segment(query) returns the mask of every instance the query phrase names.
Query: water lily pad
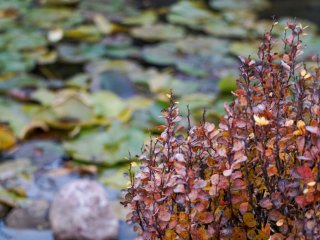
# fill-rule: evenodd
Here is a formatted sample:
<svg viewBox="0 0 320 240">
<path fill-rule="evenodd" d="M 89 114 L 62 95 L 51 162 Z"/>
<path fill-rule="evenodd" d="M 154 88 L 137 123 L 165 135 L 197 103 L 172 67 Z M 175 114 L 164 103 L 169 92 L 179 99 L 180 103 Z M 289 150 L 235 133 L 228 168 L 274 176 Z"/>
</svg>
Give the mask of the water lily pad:
<svg viewBox="0 0 320 240">
<path fill-rule="evenodd" d="M 185 81 L 175 78 L 172 76 L 168 74 L 157 74 L 151 78 L 149 82 L 150 90 L 154 93 L 166 93 L 170 91 L 171 90 L 177 95 L 183 95 L 192 93 L 196 92 L 199 88 L 200 87 L 200 83 L 199 82 L 189 81 Z"/>
<path fill-rule="evenodd" d="M 13 153 L 13 157 L 18 158 L 25 158 L 30 159 L 31 163 L 36 165 L 37 166 L 42 166 L 49 167 L 55 164 L 60 161 L 65 154 L 64 150 L 61 146 L 55 142 L 51 141 L 45 141 L 41 140 L 43 141 L 31 141 L 23 144 L 16 149 Z"/>
<path fill-rule="evenodd" d="M 21 72 L 30 70 L 34 67 L 35 63 L 35 61 L 36 60 L 25 57 L 18 52 L 9 51 L 0 53 L 0 70 L 1 74 L 10 73 Z"/>
<path fill-rule="evenodd" d="M 9 191 L 1 186 L 0 187 L 0 203 L 1 203 L 8 206 L 13 207 L 17 207 L 26 199 L 15 194 Z"/>
<path fill-rule="evenodd" d="M 166 24 L 168 25 L 162 24 L 157 24 L 153 25 L 147 25 L 140 27 L 136 27 L 131 30 L 131 34 L 136 38 L 145 40 L 146 41 L 155 41 L 170 40 L 174 40 L 183 38 L 185 36 L 185 32 L 183 28 L 177 26 Z"/>
<path fill-rule="evenodd" d="M 64 37 L 68 39 L 80 41 L 96 42 L 100 40 L 102 36 L 102 34 L 98 27 L 94 25 L 82 25 L 72 28 L 69 29 L 64 32 Z"/>
<path fill-rule="evenodd" d="M 219 81 L 219 88 L 222 93 L 230 94 L 232 90 L 233 91 L 236 90 L 237 86 L 236 85 L 236 80 L 238 77 L 238 75 L 229 73 L 228 73 L 223 76 L 222 77 Z"/>
<path fill-rule="evenodd" d="M 83 94 L 72 91 L 62 91 L 55 96 L 55 99 L 51 106 L 40 108 L 33 116 L 33 120 L 43 121 L 53 127 L 65 129 L 71 128 L 75 126 L 90 124 L 94 119 L 94 113 L 92 107 L 89 105 L 87 97 Z"/>
<path fill-rule="evenodd" d="M 205 64 L 206 60 L 205 59 L 198 56 L 190 55 L 189 55 L 181 59 L 179 59 L 175 64 L 177 69 L 182 72 L 188 75 L 199 77 L 204 78 L 202 77 L 207 77 L 209 73 L 208 70 L 206 62 Z"/>
<path fill-rule="evenodd" d="M 55 103 L 54 102 L 56 98 L 56 94 L 53 92 L 45 88 L 41 88 L 33 92 L 31 96 L 32 96 L 32 99 L 38 101 L 44 106 L 50 106 Z"/>
<path fill-rule="evenodd" d="M 158 18 L 156 13 L 153 11 L 148 10 L 150 11 L 145 11 L 141 13 L 136 16 L 127 17 L 123 19 L 123 23 L 129 25 L 150 25 L 156 22 L 157 18 Z"/>
<path fill-rule="evenodd" d="M 41 8 L 31 8 L 26 16 L 26 17 L 25 21 L 32 26 L 37 26 L 46 29 L 56 28 L 58 27 L 63 28 L 70 27 L 76 24 L 81 22 L 83 19 L 79 13 L 73 10 L 68 8 L 47 7 L 43 7 Z"/>
<path fill-rule="evenodd" d="M 244 26 L 237 23 L 229 23 L 222 19 L 218 20 L 216 20 L 208 21 L 204 27 L 204 31 L 215 36 L 223 37 L 240 38 L 244 38 L 248 36 L 248 29 L 244 28 Z"/>
<path fill-rule="evenodd" d="M 9 31 L 4 35 L 1 37 L 3 38 L 1 43 L 2 47 L 6 48 L 8 50 L 20 51 L 21 50 L 28 50 L 36 48 L 45 46 L 46 42 L 45 36 L 38 31 L 36 31 L 28 29 L 15 29 L 10 31 Z"/>
<path fill-rule="evenodd" d="M 113 58 L 125 58 L 134 57 L 139 55 L 139 49 L 133 46 L 132 43 L 132 38 L 126 35 L 122 34 L 118 34 L 116 35 L 112 35 L 107 37 L 103 39 L 102 43 L 105 47 L 106 51 L 105 52 L 106 56 Z"/>
<path fill-rule="evenodd" d="M 0 98 L 0 113 L 1 111 L 0 120 L 2 122 L 7 122 L 14 132 L 16 136 L 20 136 L 22 130 L 27 123 L 30 122 L 31 118 L 23 111 L 23 107 L 20 105 L 14 102 Z"/>
<path fill-rule="evenodd" d="M 243 10 L 241 9 L 248 10 L 262 10 L 270 6 L 269 2 L 265 0 L 249 0 L 245 1 L 237 0 L 211 0 L 210 3 L 211 7 L 218 10 L 227 10 L 232 9 Z"/>
<path fill-rule="evenodd" d="M 142 57 L 146 62 L 157 65 L 162 66 L 174 65 L 175 63 L 179 58 L 176 52 L 176 46 L 174 43 L 170 43 L 166 42 L 168 43 L 162 43 L 155 46 L 147 47 L 144 48 L 142 52 Z"/>
<path fill-rule="evenodd" d="M 110 60 L 104 59 L 106 60 L 97 60 L 90 63 L 86 65 L 86 71 L 94 78 L 98 75 L 104 72 L 112 71 L 113 72 L 118 72 L 127 76 L 131 80 L 135 83 L 146 84 L 147 84 L 151 74 L 145 71 L 144 70 L 140 65 L 135 62 L 127 60 Z M 95 89 L 94 85 L 92 89 Z"/>
<path fill-rule="evenodd" d="M 129 1 L 123 0 L 91 0 L 89 1 L 82 1 L 79 5 L 79 9 L 83 12 L 89 15 L 97 14 L 98 13 L 108 17 L 109 20 L 112 20 L 116 22 L 123 22 L 125 18 L 126 18 L 130 16 L 137 16 L 138 13 L 139 15 L 139 11 L 132 6 Z"/>
<path fill-rule="evenodd" d="M 216 18 L 217 15 L 209 11 L 208 10 L 200 1 L 179 1 L 179 2 L 173 5 L 170 9 L 169 16 L 168 14 L 168 19 L 170 22 L 188 26 L 197 29 L 201 29 L 203 24 L 210 20 L 214 18 Z"/>
<path fill-rule="evenodd" d="M 58 57 L 58 54 L 55 50 L 51 51 L 44 51 L 44 52 L 39 54 L 37 57 L 37 63 L 41 65 L 50 64 L 55 63 Z"/>
<path fill-rule="evenodd" d="M 12 89 L 17 89 L 27 87 L 34 87 L 32 88 L 40 87 L 44 87 L 45 85 L 45 83 L 39 78 L 33 75 L 27 74 L 18 74 L 20 75 L 16 75 L 11 78 L 3 80 L 0 80 L 0 91 L 6 92 L 4 91 L 9 91 Z"/>
<path fill-rule="evenodd" d="M 16 139 L 13 132 L 5 125 L 0 123 L 0 151 L 3 151 L 12 148 L 16 143 Z"/>
<path fill-rule="evenodd" d="M 88 89 L 90 77 L 88 74 L 83 73 L 79 73 L 67 79 L 66 86 L 75 88 Z"/>
<path fill-rule="evenodd" d="M 102 183 L 108 187 L 109 187 L 117 189 L 123 189 L 127 187 L 128 180 L 125 176 L 128 172 L 128 166 L 124 166 L 126 167 L 123 167 L 115 169 L 108 169 L 103 172 L 102 176 L 99 177 L 99 179 Z"/>
<path fill-rule="evenodd" d="M 184 115 L 188 114 L 187 113 L 187 109 L 186 106 L 188 105 L 191 111 L 200 110 L 202 111 L 205 107 L 207 109 L 211 106 L 212 106 L 214 99 L 215 101 L 215 96 L 211 94 L 207 94 L 195 93 L 193 94 L 182 96 L 179 100 L 179 104 L 181 113 Z"/>
<path fill-rule="evenodd" d="M 176 44 L 178 51 L 180 51 L 187 54 L 197 54 L 203 56 L 218 55 L 220 56 L 226 54 L 228 51 L 229 44 L 227 40 L 223 40 L 215 38 L 209 37 L 195 36 L 191 36 L 179 41 Z"/>
<path fill-rule="evenodd" d="M 21 158 L 17 159 L 12 159 L 5 162 L 2 162 L 0 166 L 0 180 L 3 181 L 14 177 L 21 173 L 25 172 L 31 169 L 31 163 L 29 159 L 25 158 Z"/>
<path fill-rule="evenodd" d="M 162 124 L 163 124 L 163 120 L 159 117 L 159 112 L 166 107 L 158 103 L 160 102 L 154 102 L 156 103 L 152 103 L 149 107 L 145 109 L 141 109 L 134 112 L 132 118 L 131 125 L 134 127 L 148 131 L 148 132 L 156 126 Z"/>
<path fill-rule="evenodd" d="M 232 101 L 233 99 L 233 97 L 229 95 L 224 95 L 216 98 L 216 100 L 213 104 L 213 108 L 215 113 L 216 113 L 219 118 L 226 114 L 224 107 L 225 103 L 228 103 Z"/>
<path fill-rule="evenodd" d="M 62 44 L 58 47 L 58 51 L 59 55 L 62 59 L 64 61 L 71 63 L 80 63 L 92 60 L 101 57 L 105 52 L 105 50 L 103 46 L 99 44 L 90 44 L 82 43 L 78 45 L 64 44 Z"/>
<path fill-rule="evenodd" d="M 115 124 L 111 128 L 106 131 L 100 131 L 90 130 L 82 132 L 80 136 L 77 139 L 70 141 L 64 143 L 64 147 L 71 155 L 75 160 L 87 161 L 93 163 L 101 163 L 107 165 L 113 165 L 122 162 L 127 162 L 126 158 L 128 155 L 129 151 L 133 154 L 139 153 L 144 140 L 145 136 L 143 132 L 139 130 L 131 128 L 126 128 L 120 125 Z"/>
<path fill-rule="evenodd" d="M 236 56 L 240 56 L 245 57 L 249 56 L 249 55 L 254 58 L 257 58 L 257 48 L 259 45 L 260 44 L 256 41 L 252 42 L 235 42 L 231 44 L 230 49 L 230 53 Z"/>
<path fill-rule="evenodd" d="M 93 79 L 93 85 L 95 85 L 91 88 L 96 91 L 101 89 L 104 90 L 108 90 L 113 92 L 123 98 L 127 98 L 133 96 L 135 91 L 133 84 L 127 75 L 117 71 L 107 71 L 100 74 Z"/>
<path fill-rule="evenodd" d="M 99 116 L 103 116 L 105 118 L 110 119 L 114 119 L 124 121 L 126 121 L 131 117 L 132 111 L 128 108 L 126 103 L 114 93 L 106 91 L 99 91 L 91 95 L 91 100 L 94 107 L 95 114 Z"/>
</svg>

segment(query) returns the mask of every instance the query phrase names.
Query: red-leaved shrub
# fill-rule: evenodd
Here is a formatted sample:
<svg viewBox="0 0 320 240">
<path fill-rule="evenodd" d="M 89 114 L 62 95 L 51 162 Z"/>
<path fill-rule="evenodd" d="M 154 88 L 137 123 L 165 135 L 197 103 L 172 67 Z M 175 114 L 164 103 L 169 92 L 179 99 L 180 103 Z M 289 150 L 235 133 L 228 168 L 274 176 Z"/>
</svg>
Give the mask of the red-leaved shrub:
<svg viewBox="0 0 320 240">
<path fill-rule="evenodd" d="M 131 212 L 128 216 L 128 221 L 133 223 L 141 239 L 320 239 L 320 81 L 319 60 L 317 67 L 308 68 L 297 60 L 302 51 L 302 42 L 303 28 L 295 23 L 289 23 L 283 41 L 283 53 L 273 52 L 272 27 L 270 32 L 266 32 L 258 52 L 258 62 L 249 57 L 241 60 L 240 77 L 237 83 L 239 88 L 232 94 L 236 97 L 231 104 L 225 106 L 226 115 L 222 118 L 218 130 L 213 124 L 203 123 L 198 126 L 190 126 L 190 117 L 187 129 L 181 129 L 178 122 L 182 119 L 171 95 L 170 108 L 162 112 L 165 122 L 160 136 L 154 139 L 145 147 L 145 151 L 140 157 L 141 162 L 139 174 L 130 173 L 131 184 L 126 193 L 124 205 L 130 207 Z"/>
</svg>

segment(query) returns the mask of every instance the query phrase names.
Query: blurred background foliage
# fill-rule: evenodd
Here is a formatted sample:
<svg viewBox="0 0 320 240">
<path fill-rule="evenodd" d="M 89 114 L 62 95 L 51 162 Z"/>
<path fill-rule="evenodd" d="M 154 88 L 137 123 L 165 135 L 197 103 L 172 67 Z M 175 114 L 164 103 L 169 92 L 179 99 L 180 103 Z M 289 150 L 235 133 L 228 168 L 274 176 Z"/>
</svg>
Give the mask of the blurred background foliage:
<svg viewBox="0 0 320 240">
<path fill-rule="evenodd" d="M 271 27 L 271 15 L 279 13 L 279 23 L 274 32 L 278 36 L 282 35 L 289 17 L 299 16 L 310 20 L 297 19 L 304 25 L 309 25 L 308 34 L 303 41 L 307 46 L 303 59 L 308 63 L 312 54 L 320 51 L 320 40 L 317 34 L 317 14 L 297 11 L 307 6 L 319 7 L 318 1 L 303 1 L 303 6 L 291 2 L 289 12 L 279 3 L 284 1 L 250 0 L 164 1 L 112 0 L 0 0 L 0 148 L 2 161 L 11 159 L 15 163 L 0 171 L 0 177 L 9 170 L 15 172 L 9 176 L 24 176 L 24 180 L 19 179 L 12 185 L 2 182 L 1 202 L 15 204 L 18 199 L 28 197 L 30 192 L 21 182 L 27 181 L 26 171 L 33 176 L 33 168 L 66 169 L 70 172 L 97 174 L 98 178 L 108 186 L 120 189 L 125 186 L 126 180 L 122 174 L 127 169 L 126 165 L 129 150 L 133 156 L 140 152 L 142 144 L 150 134 L 157 132 L 155 126 L 160 124 L 159 113 L 167 104 L 166 94 L 172 89 L 176 96 L 183 114 L 187 112 L 186 105 L 190 106 L 195 122 L 201 119 L 203 108 L 207 110 L 207 120 L 216 123 L 224 112 L 223 104 L 232 98 L 231 91 L 235 89 L 238 75 L 238 55 L 255 57 L 261 35 Z M 30 160 L 27 170 L 21 170 L 21 158 Z M 294 6 L 297 14 L 292 16 Z M 11 189 L 24 190 L 19 192 Z"/>
</svg>

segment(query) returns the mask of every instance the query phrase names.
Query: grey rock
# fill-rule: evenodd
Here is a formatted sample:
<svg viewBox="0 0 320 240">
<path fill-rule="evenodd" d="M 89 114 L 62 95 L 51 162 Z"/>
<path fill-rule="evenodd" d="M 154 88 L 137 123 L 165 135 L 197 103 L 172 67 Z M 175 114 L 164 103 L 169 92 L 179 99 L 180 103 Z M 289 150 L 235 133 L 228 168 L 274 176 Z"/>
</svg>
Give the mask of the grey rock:
<svg viewBox="0 0 320 240">
<path fill-rule="evenodd" d="M 87 180 L 76 180 L 67 184 L 61 188 L 53 200 L 49 215 L 51 226 L 56 239 L 61 240 L 110 240 L 117 239 L 118 237 L 119 222 L 114 215 L 105 190 L 100 184 L 95 181 Z"/>
<path fill-rule="evenodd" d="M 6 225 L 11 228 L 22 229 L 45 229 L 49 228 L 49 224 L 48 215 L 50 204 L 47 200 L 41 199 L 31 200 L 26 202 L 24 206 L 17 208 L 13 209 L 8 215 L 6 219 Z"/>
</svg>

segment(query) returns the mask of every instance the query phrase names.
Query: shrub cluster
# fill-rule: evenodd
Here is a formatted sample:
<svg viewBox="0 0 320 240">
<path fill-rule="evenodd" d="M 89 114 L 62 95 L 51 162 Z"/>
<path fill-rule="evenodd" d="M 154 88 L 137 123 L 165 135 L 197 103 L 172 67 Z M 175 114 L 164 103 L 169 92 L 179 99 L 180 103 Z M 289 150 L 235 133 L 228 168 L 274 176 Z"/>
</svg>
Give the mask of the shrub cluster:
<svg viewBox="0 0 320 240">
<path fill-rule="evenodd" d="M 241 59 L 240 76 L 237 82 L 239 88 L 232 93 L 235 97 L 230 105 L 225 105 L 226 114 L 221 120 L 218 129 L 213 124 L 204 122 L 197 126 L 190 126 L 190 114 L 186 117 L 189 127 L 182 128 L 179 123 L 182 118 L 170 94 L 170 107 L 162 112 L 166 125 L 158 127 L 162 130 L 161 135 L 151 140 L 140 157 L 141 162 L 139 174 L 130 173 L 131 184 L 127 190 L 123 204 L 131 209 L 128 220 L 133 223 L 141 239 L 305 239 L 320 239 L 320 80 L 319 59 L 315 58 L 316 65 L 308 69 L 298 60 L 302 52 L 303 27 L 292 22 L 288 23 L 283 40 L 283 53 L 273 52 L 273 44 L 272 31 L 276 21 L 270 31 L 266 32 L 259 48 L 257 61 L 250 58 Z"/>
</svg>

